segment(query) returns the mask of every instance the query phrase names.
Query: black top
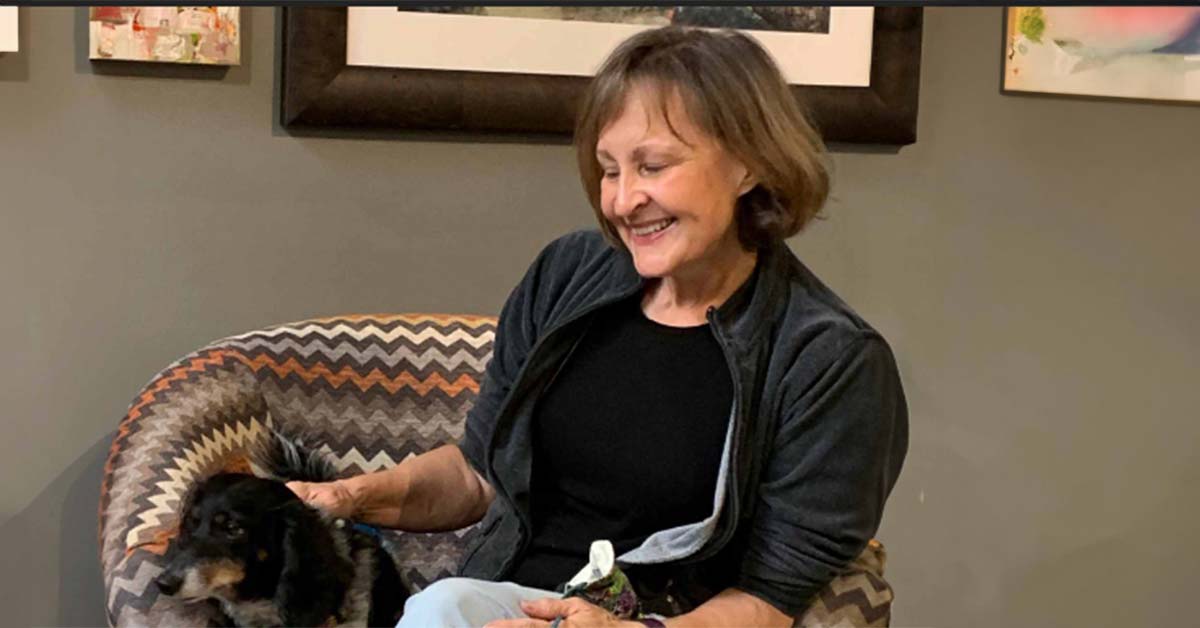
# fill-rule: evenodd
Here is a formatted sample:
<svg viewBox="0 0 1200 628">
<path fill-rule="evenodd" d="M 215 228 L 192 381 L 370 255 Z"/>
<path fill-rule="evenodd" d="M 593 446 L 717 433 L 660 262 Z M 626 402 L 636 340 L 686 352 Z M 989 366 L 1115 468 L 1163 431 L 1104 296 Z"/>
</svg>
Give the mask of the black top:
<svg viewBox="0 0 1200 628">
<path fill-rule="evenodd" d="M 534 531 L 529 549 L 512 574 L 514 583 L 552 590 L 569 579 L 587 563 L 590 543 L 602 539 L 611 540 L 618 555 L 639 546 L 652 532 L 702 520 L 712 513 L 716 479 L 731 413 L 732 381 L 728 365 L 708 325 L 680 328 L 661 325 L 645 317 L 636 296 L 600 311 L 538 404 L 534 414 L 531 506 Z"/>
</svg>

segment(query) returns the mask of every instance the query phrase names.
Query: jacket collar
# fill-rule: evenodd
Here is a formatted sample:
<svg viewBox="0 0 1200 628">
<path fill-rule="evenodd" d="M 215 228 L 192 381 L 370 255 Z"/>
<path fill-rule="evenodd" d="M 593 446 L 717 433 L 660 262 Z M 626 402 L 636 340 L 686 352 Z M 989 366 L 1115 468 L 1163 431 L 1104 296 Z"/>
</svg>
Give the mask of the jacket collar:
<svg viewBox="0 0 1200 628">
<path fill-rule="evenodd" d="M 745 344 L 756 338 L 763 338 L 762 326 L 777 319 L 779 312 L 787 305 L 784 297 L 790 259 L 794 257 L 784 242 L 778 241 L 759 249 L 757 262 L 753 273 L 713 314 L 714 322 L 730 335 Z M 644 287 L 647 281 L 637 273 L 630 254 L 624 247 L 613 247 L 615 255 L 614 274 L 614 285 L 608 296 L 634 293 L 636 288 Z"/>
</svg>

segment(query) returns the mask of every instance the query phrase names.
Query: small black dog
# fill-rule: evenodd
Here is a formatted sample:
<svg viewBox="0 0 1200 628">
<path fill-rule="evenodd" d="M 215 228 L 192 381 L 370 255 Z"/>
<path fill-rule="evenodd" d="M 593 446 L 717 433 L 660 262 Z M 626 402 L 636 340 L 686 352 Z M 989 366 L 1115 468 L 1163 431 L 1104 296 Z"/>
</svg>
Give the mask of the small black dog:
<svg viewBox="0 0 1200 628">
<path fill-rule="evenodd" d="M 237 626 L 395 626 L 408 596 L 395 565 L 377 537 L 343 519 L 331 519 L 303 503 L 283 482 L 243 474 L 221 473 L 202 481 L 189 496 L 181 513 L 179 535 L 172 547 L 169 564 L 155 581 L 161 592 L 191 601 L 216 600 L 230 620 Z M 289 438 L 275 433 L 260 462 L 281 480 L 327 481 L 334 477 L 332 466 L 315 452 L 306 452 Z"/>
</svg>

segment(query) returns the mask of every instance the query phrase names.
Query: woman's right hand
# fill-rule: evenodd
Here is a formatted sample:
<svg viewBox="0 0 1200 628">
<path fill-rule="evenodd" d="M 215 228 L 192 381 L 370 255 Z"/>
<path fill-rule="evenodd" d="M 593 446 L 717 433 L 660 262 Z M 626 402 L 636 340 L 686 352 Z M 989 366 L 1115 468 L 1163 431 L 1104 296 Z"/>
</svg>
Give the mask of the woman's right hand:
<svg viewBox="0 0 1200 628">
<path fill-rule="evenodd" d="M 343 480 L 338 479 L 330 482 L 310 482 L 294 481 L 286 483 L 286 486 L 308 505 L 318 509 L 333 517 L 352 518 L 356 513 L 357 507 L 353 493 Z"/>
<path fill-rule="evenodd" d="M 333 517 L 349 518 L 370 525 L 413 532 L 426 532 L 455 530 L 480 520 L 494 498 L 495 492 L 470 466 L 456 444 L 448 444 L 419 455 L 409 457 L 392 467 L 329 482 L 315 482 L 292 481 L 286 484 L 303 502 Z"/>
</svg>

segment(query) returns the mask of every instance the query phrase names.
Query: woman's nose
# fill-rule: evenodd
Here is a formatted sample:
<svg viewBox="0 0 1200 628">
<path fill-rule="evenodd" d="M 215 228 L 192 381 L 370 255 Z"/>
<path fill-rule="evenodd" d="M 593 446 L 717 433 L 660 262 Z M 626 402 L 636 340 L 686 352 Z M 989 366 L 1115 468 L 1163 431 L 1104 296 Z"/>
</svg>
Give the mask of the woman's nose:
<svg viewBox="0 0 1200 628">
<path fill-rule="evenodd" d="M 613 208 L 616 215 L 622 217 L 630 215 L 640 207 L 645 204 L 648 198 L 635 177 L 627 176 L 622 176 L 618 182 L 614 202 Z"/>
</svg>

